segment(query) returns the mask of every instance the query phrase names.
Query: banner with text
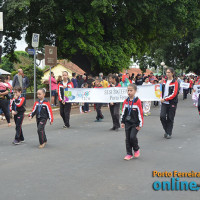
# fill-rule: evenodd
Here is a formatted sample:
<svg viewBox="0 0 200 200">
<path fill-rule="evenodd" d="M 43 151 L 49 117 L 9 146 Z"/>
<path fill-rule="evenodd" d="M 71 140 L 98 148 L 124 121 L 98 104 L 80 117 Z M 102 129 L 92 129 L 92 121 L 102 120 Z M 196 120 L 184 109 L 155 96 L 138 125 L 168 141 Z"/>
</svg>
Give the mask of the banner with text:
<svg viewBox="0 0 200 200">
<path fill-rule="evenodd" d="M 196 94 L 200 94 L 200 85 L 194 85 L 193 88 L 194 89 Z"/>
<path fill-rule="evenodd" d="M 190 85 L 190 83 L 181 82 L 180 85 L 181 88 L 188 89 Z"/>
<path fill-rule="evenodd" d="M 64 101 L 67 102 L 79 102 L 98 103 L 104 103 L 119 102 L 123 102 L 128 96 L 126 87 L 111 87 L 109 88 L 65 88 L 64 94 L 65 98 Z M 135 96 L 139 97 L 141 101 L 159 101 L 161 98 L 162 92 L 161 90 L 162 88 L 160 84 L 156 84 L 158 85 L 150 85 L 138 86 L 137 92 Z"/>
</svg>

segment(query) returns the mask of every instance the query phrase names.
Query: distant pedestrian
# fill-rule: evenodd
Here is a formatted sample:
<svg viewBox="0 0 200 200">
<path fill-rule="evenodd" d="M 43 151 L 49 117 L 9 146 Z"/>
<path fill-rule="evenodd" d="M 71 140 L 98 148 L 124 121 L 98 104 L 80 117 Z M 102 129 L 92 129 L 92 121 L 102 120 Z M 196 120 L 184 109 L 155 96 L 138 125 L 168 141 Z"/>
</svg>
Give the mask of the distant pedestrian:
<svg viewBox="0 0 200 200">
<path fill-rule="evenodd" d="M 50 83 L 50 79 L 51 77 L 51 106 L 55 106 L 55 99 L 57 87 L 57 81 L 56 80 L 53 72 L 51 72 L 51 76 L 49 79 L 49 85 Z"/>
</svg>

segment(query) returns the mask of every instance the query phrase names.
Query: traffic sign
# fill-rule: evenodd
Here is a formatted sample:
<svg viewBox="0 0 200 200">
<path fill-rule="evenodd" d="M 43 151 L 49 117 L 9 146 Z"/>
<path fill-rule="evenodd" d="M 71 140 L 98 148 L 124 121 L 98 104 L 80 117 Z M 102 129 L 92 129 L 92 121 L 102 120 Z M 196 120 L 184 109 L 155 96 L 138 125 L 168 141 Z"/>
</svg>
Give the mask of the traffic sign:
<svg viewBox="0 0 200 200">
<path fill-rule="evenodd" d="M 32 39 L 32 47 L 36 48 L 37 47 L 39 46 L 39 36 L 41 35 L 34 33 L 33 32 Z"/>
<path fill-rule="evenodd" d="M 35 53 L 35 49 L 28 49 L 28 54 L 30 55 L 34 55 Z"/>
<path fill-rule="evenodd" d="M 57 64 L 57 47 L 53 46 L 50 46 L 46 45 L 45 48 L 45 65 L 49 66 L 53 66 Z"/>
</svg>

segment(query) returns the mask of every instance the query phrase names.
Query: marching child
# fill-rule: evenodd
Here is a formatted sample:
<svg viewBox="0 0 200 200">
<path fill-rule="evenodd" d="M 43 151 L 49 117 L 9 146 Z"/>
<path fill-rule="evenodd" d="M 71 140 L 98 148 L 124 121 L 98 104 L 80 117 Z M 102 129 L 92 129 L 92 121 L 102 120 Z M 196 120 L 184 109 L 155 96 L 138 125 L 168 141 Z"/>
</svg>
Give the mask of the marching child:
<svg viewBox="0 0 200 200">
<path fill-rule="evenodd" d="M 60 84 L 58 84 L 58 96 L 60 103 L 60 114 L 62 118 L 64 123 L 63 128 L 65 129 L 70 127 L 70 117 L 71 107 L 71 103 L 65 102 L 65 99 L 64 92 L 66 88 L 74 88 L 73 82 L 68 78 L 68 73 L 69 72 L 66 71 L 62 72 L 62 74 L 63 82 L 62 80 Z"/>
<path fill-rule="evenodd" d="M 137 90 L 137 86 L 134 84 L 130 84 L 128 87 L 128 96 L 129 96 L 123 103 L 122 112 L 122 116 L 121 127 L 124 128 L 125 126 L 126 140 L 126 148 L 127 154 L 124 159 L 125 160 L 129 160 L 133 158 L 132 147 L 134 151 L 134 157 L 137 158 L 140 156 L 140 146 L 139 148 L 138 143 L 137 134 L 140 129 L 141 131 L 141 129 L 143 125 L 143 113 L 142 106 L 141 102 L 139 98 L 135 96 Z"/>
<path fill-rule="evenodd" d="M 83 112 L 86 113 L 90 112 L 89 107 L 89 103 L 84 103 L 83 108 Z M 84 83 L 82 86 L 82 88 L 88 88 L 88 83 Z"/>
<path fill-rule="evenodd" d="M 36 114 L 37 130 L 39 138 L 40 145 L 39 146 L 40 149 L 45 147 L 47 140 L 45 132 L 45 126 L 48 119 L 50 120 L 50 125 L 54 124 L 53 123 L 53 115 L 51 107 L 49 102 L 45 99 L 46 89 L 39 89 L 37 92 L 38 101 L 36 101 L 33 107 L 32 111 L 29 115 L 29 118 L 32 119 Z"/>
<path fill-rule="evenodd" d="M 96 103 L 95 105 L 97 114 L 95 122 L 101 122 L 102 119 L 104 119 L 104 117 L 102 113 L 101 108 L 103 104 L 101 103 Z M 95 80 L 95 87 L 93 88 L 103 88 L 102 84 L 101 86 L 101 81 L 99 78 Z"/>
<path fill-rule="evenodd" d="M 186 99 L 187 99 L 188 91 L 190 89 L 186 88 L 183 88 L 183 100 Z M 188 83 L 188 79 L 186 78 L 184 78 L 184 82 L 187 83 Z"/>
<path fill-rule="evenodd" d="M 22 88 L 20 87 L 15 87 L 14 90 L 14 97 L 11 101 L 10 106 L 12 113 L 13 117 L 14 115 L 14 119 L 16 126 L 16 131 L 15 138 L 13 142 L 14 145 L 18 145 L 25 142 L 22 129 L 22 125 L 24 117 L 24 113 L 26 110 L 24 106 L 25 106 L 25 98 L 23 97 L 21 97 L 22 92 Z"/>
<path fill-rule="evenodd" d="M 143 105 L 144 116 L 147 116 L 151 115 L 150 108 L 151 110 L 151 101 L 145 101 L 144 100 Z M 149 79 L 150 78 L 146 77 L 145 76 L 144 81 L 142 85 L 151 85 L 150 81 L 149 83 Z"/>
</svg>

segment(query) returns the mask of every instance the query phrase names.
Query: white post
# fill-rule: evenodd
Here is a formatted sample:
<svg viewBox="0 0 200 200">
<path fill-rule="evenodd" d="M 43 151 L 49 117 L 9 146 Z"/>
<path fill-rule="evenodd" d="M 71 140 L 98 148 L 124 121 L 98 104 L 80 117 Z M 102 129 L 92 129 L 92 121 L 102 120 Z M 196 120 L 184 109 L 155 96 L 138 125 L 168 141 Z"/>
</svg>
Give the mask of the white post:
<svg viewBox="0 0 200 200">
<path fill-rule="evenodd" d="M 36 100 L 36 48 L 34 48 L 34 103 Z"/>
</svg>

